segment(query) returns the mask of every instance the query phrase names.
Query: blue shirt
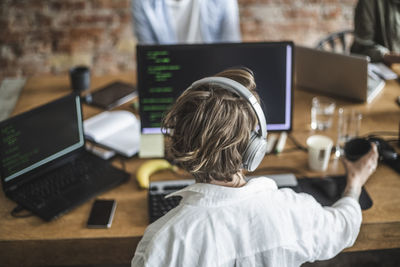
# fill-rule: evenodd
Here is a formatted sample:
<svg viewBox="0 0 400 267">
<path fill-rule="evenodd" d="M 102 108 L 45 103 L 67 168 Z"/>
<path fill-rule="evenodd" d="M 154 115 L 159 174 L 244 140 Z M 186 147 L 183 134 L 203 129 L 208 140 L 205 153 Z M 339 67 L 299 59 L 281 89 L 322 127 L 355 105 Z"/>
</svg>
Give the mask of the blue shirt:
<svg viewBox="0 0 400 267">
<path fill-rule="evenodd" d="M 175 31 L 172 26 L 167 6 L 164 0 L 132 0 L 132 15 L 134 23 L 135 34 L 140 44 L 173 44 L 178 42 Z M 199 1 L 200 9 L 200 27 L 202 36 L 202 40 L 206 43 L 221 42 L 241 42 L 238 5 L 236 0 L 192 0 Z"/>
</svg>

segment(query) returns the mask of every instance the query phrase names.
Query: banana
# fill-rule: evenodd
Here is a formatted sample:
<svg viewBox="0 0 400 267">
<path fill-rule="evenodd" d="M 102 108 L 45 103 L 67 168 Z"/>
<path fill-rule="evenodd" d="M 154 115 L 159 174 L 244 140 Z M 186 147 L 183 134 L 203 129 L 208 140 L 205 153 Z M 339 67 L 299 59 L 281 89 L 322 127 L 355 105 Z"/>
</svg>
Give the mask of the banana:
<svg viewBox="0 0 400 267">
<path fill-rule="evenodd" d="M 153 160 L 149 160 L 143 163 L 138 169 L 136 173 L 136 178 L 141 188 L 145 188 L 148 189 L 149 187 L 149 179 L 152 174 L 158 171 L 169 169 L 175 171 L 177 167 L 170 164 L 167 160 L 161 159 L 155 159 Z"/>
</svg>

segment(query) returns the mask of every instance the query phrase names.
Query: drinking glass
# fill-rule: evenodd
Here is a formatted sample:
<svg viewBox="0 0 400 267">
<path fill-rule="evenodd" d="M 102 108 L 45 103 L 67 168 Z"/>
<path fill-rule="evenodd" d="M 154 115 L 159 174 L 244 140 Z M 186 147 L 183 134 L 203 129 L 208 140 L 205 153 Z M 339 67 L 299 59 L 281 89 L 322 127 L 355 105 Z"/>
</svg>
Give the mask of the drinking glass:
<svg viewBox="0 0 400 267">
<path fill-rule="evenodd" d="M 318 96 L 319 97 L 313 97 L 312 101 L 311 114 L 311 128 L 314 130 L 325 130 L 329 129 L 332 125 L 333 117 L 336 105 L 335 101 L 331 99 L 326 97 L 322 97 Z"/>
<path fill-rule="evenodd" d="M 344 154 L 344 150 L 345 143 L 351 139 L 356 137 L 359 135 L 359 131 L 361 126 L 362 114 L 356 110 L 350 109 L 339 108 L 338 113 L 338 132 L 336 145 L 335 156 L 338 157 L 342 156 Z"/>
</svg>

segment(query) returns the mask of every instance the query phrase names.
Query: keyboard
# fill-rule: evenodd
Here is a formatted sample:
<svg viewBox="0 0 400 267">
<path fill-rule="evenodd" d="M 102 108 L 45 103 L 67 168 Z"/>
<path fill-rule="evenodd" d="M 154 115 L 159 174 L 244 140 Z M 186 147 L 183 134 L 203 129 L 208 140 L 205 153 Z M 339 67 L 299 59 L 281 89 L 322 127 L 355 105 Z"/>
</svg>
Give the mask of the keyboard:
<svg viewBox="0 0 400 267">
<path fill-rule="evenodd" d="M 150 223 L 155 221 L 164 215 L 169 211 L 178 205 L 181 199 L 181 196 L 174 196 L 167 198 L 164 197 L 171 193 L 172 193 L 181 189 L 189 185 L 194 184 L 195 180 L 174 180 L 170 181 L 165 181 L 151 182 L 148 194 L 148 203 L 149 219 Z"/>
<path fill-rule="evenodd" d="M 70 189 L 77 185 L 81 185 L 82 183 L 91 184 L 93 180 L 100 172 L 105 170 L 101 167 L 93 165 L 89 157 L 82 158 L 78 158 L 65 164 L 54 170 L 27 184 L 19 189 L 17 195 L 19 199 L 29 199 L 31 203 L 38 208 L 39 208 L 49 199 L 55 196 L 60 195 Z"/>
<path fill-rule="evenodd" d="M 169 194 L 179 190 L 187 186 L 195 183 L 195 180 L 169 180 L 167 181 L 159 181 L 150 183 L 150 188 L 148 194 L 148 205 L 149 219 L 150 223 L 155 221 L 164 215 L 169 211 L 178 205 L 181 199 L 180 195 L 167 198 L 164 197 Z M 278 187 L 294 187 L 298 185 L 297 179 L 294 174 L 290 173 L 285 173 L 281 174 L 271 174 L 265 175 L 274 180 Z M 260 176 L 247 176 L 246 179 L 247 180 L 258 177 Z"/>
</svg>

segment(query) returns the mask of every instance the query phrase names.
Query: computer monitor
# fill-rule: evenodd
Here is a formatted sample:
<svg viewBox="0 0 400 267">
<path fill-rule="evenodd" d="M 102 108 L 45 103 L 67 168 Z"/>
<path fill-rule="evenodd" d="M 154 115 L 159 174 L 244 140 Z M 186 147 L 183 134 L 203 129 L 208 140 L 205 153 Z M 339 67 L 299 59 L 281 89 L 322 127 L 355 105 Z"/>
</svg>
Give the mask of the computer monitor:
<svg viewBox="0 0 400 267">
<path fill-rule="evenodd" d="M 163 116 L 180 94 L 196 80 L 213 75 L 225 69 L 235 67 L 248 67 L 254 72 L 257 90 L 261 100 L 261 105 L 267 120 L 267 130 L 272 131 L 290 131 L 292 127 L 293 85 L 293 42 L 256 42 L 254 43 L 228 43 L 181 45 L 137 45 L 137 72 L 139 99 L 139 106 L 142 134 L 154 134 L 161 133 L 161 121 Z"/>
</svg>

